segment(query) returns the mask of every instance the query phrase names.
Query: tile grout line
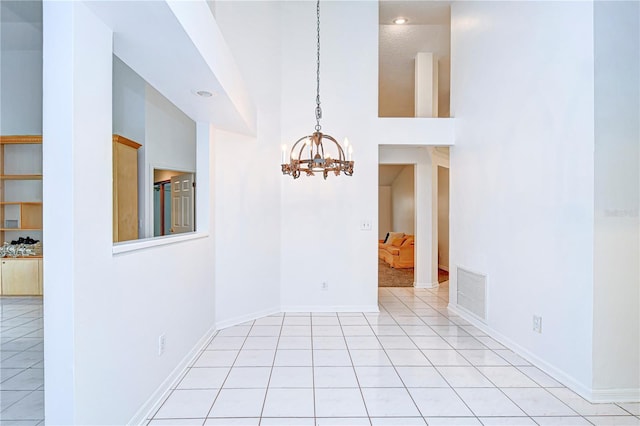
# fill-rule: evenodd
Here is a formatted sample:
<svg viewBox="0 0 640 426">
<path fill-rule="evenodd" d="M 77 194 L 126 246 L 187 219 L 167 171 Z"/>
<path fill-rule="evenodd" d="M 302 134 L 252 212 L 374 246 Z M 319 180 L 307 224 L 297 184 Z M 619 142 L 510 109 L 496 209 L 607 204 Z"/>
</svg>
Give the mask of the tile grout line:
<svg viewBox="0 0 640 426">
<path fill-rule="evenodd" d="M 497 389 L 510 401 L 528 417 L 535 422 L 528 413 L 507 395 L 492 381 L 478 369 L 476 365 L 461 353 L 459 349 L 453 348 L 455 352 L 468 362 L 470 366 L 476 370 L 479 374 L 487 380 L 495 387 L 490 389 Z M 480 423 L 484 423 L 475 412 L 467 403 L 458 392 L 446 378 L 439 370 L 435 365 L 434 368 L 443 379 L 450 387 L 455 394 L 464 404 Z M 438 332 L 434 330 L 439 337 L 443 338 Z M 430 307 L 432 305 L 425 301 Z M 457 324 L 456 327 L 460 327 Z M 500 356 L 497 353 L 496 356 Z M 494 352 L 491 350 L 492 354 Z"/>
<path fill-rule="evenodd" d="M 313 409 L 313 419 L 314 426 L 317 422 L 317 412 L 316 401 L 315 370 L 315 363 L 314 350 L 313 327 L 313 316 L 310 312 L 310 319 L 311 327 L 310 325 L 311 355 L 311 361 L 312 383 L 312 387 Z"/>
<path fill-rule="evenodd" d="M 346 349 L 351 365 L 358 387 L 359 393 L 362 399 L 363 405 L 370 425 L 372 425 L 371 417 L 365 400 L 364 395 L 362 388 L 360 384 L 360 380 L 357 373 L 346 338 L 340 317 L 341 316 L 337 315 L 338 323 L 342 333 L 342 337 L 344 341 Z M 367 324 L 368 324 L 367 318 L 363 315 L 362 316 Z"/>
<path fill-rule="evenodd" d="M 461 353 L 459 351 L 465 349 L 459 349 L 454 347 L 453 349 L 468 362 L 469 362 L 471 367 L 472 367 L 487 380 L 494 385 L 493 389 L 498 389 L 502 394 L 528 417 L 533 421 L 533 416 L 528 414 L 521 406 L 514 401 L 499 387 L 488 377 L 482 373 L 482 371 L 478 369 L 478 366 L 476 365 Z M 521 371 L 517 367 L 513 365 L 507 360 L 502 357 L 492 349 L 485 345 L 474 336 L 469 335 L 479 342 L 485 346 L 487 350 L 509 363 L 509 367 L 510 366 L 515 368 L 535 383 L 539 385 L 536 381 L 531 378 L 525 373 Z M 570 410 L 574 412 L 578 417 L 585 417 L 578 413 L 566 403 L 558 398 L 546 388 L 540 385 L 539 388 L 544 390 Z M 450 385 L 449 381 L 443 376 L 443 379 L 449 384 L 456 394 L 470 410 L 475 415 L 474 411 L 470 408 L 464 400 L 458 393 L 454 387 Z M 413 310 L 401 300 L 402 303 L 410 310 L 415 314 Z M 537 388 L 519 388 L 522 389 L 539 389 Z M 430 306 L 432 305 L 429 302 L 423 301 Z M 444 337 L 435 331 L 441 338 Z M 457 323 L 455 327 L 461 327 Z M 479 416 L 475 417 L 480 421 Z M 542 417 L 548 417 L 550 416 L 539 416 Z M 419 296 L 417 297 L 422 300 Z M 436 370 L 440 373 L 437 369 L 436 366 Z M 472 348 L 468 350 L 473 350 Z M 515 417 L 520 417 L 519 415 Z M 589 420 L 585 418 L 587 421 Z M 556 416 L 551 416 L 552 417 Z"/>
<path fill-rule="evenodd" d="M 228 378 L 231 373 L 232 369 L 236 362 L 247 340 L 249 335 L 255 324 L 255 319 L 251 324 L 250 328 L 241 345 L 229 369 L 214 398 L 205 417 L 203 424 L 204 425 L 210 414 L 224 386 Z M 202 351 L 201 355 L 205 352 L 207 347 L 212 344 L 215 338 L 219 335 L 220 331 L 218 331 L 211 340 L 209 344 Z"/>
<path fill-rule="evenodd" d="M 374 333 L 374 335 L 378 341 L 378 342 L 386 356 L 390 362 L 392 367 L 402 383 L 405 391 L 409 396 L 415 407 L 418 412 L 424 420 L 424 416 L 422 413 L 409 389 L 399 373 L 396 365 L 387 352 L 387 349 L 380 340 L 378 335 L 375 332 L 368 321 L 370 327 Z M 393 316 L 392 317 L 393 321 L 395 322 L 397 326 L 401 326 Z M 431 364 L 427 357 L 423 354 L 429 363 Z M 398 297 L 395 294 L 394 297 Z M 411 342 L 415 345 L 413 341 Z M 426 424 L 426 420 L 425 421 Z"/>
<path fill-rule="evenodd" d="M 286 314 L 282 315 L 282 320 L 280 324 L 280 329 L 277 337 L 276 347 L 274 351 L 271 368 L 270 371 L 269 376 L 266 387 L 259 418 L 259 425 L 262 424 L 263 415 L 266 404 L 267 398 L 270 388 L 270 384 L 277 355 L 279 343 L 282 336 L 283 329 L 284 327 L 284 323 L 286 319 Z"/>
</svg>

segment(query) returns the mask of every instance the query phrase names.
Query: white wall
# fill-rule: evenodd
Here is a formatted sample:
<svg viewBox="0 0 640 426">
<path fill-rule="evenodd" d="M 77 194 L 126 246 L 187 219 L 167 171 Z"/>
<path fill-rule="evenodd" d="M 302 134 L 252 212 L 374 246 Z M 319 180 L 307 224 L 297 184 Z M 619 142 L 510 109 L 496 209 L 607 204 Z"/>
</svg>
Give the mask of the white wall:
<svg viewBox="0 0 640 426">
<path fill-rule="evenodd" d="M 216 257 L 216 321 L 219 328 L 278 311 L 280 307 L 280 234 L 281 224 L 280 187 L 282 178 L 279 165 L 282 140 L 280 134 L 280 7 L 278 2 L 232 2 L 220 1 L 216 3 L 216 20 L 237 62 L 258 110 L 258 122 L 257 137 L 253 138 L 218 130 L 215 135 L 215 185 L 216 227 L 214 233 L 218 249 Z"/>
<path fill-rule="evenodd" d="M 451 150 L 451 241 L 450 264 L 452 268 L 462 267 L 487 275 L 488 295 L 488 328 L 576 390 L 586 393 L 592 384 L 593 264 L 594 143 L 593 124 L 593 4 L 581 2 L 453 2 L 452 7 L 452 116 L 456 117 L 456 148 Z M 543 334 L 534 333 L 531 326 L 534 313 L 543 316 Z M 453 270 L 450 291 L 451 304 L 456 304 L 456 274 Z"/>
<path fill-rule="evenodd" d="M 438 267 L 448 271 L 449 267 L 449 169 L 441 166 L 437 166 L 438 180 L 438 190 L 437 188 L 438 204 Z"/>
<path fill-rule="evenodd" d="M 118 134 L 133 140 L 144 145 L 138 150 L 139 155 L 144 152 L 145 132 L 145 94 L 146 84 L 144 80 L 121 60 L 114 55 L 113 60 L 113 84 L 112 88 L 113 96 L 112 107 L 113 121 L 113 133 Z"/>
<path fill-rule="evenodd" d="M 326 181 L 319 177 L 281 178 L 282 203 L 281 210 L 282 236 L 281 256 L 282 280 L 282 305 L 284 310 L 341 310 L 366 311 L 377 310 L 377 232 L 359 230 L 361 220 L 371 220 L 373 230 L 378 228 L 377 219 L 378 165 L 376 136 L 370 125 L 372 118 L 377 117 L 377 62 L 378 2 L 325 2 L 321 4 L 322 39 L 321 98 L 324 117 L 321 122 L 323 130 L 339 140 L 347 136 L 354 147 L 355 170 L 353 177 L 329 176 Z M 281 23 L 282 49 L 281 76 L 282 88 L 281 111 L 282 141 L 288 144 L 312 132 L 315 121 L 315 2 L 283 2 Z M 322 281 L 328 282 L 328 291 L 321 290 Z M 273 167 L 277 167 L 279 157 L 273 157 Z"/>
<path fill-rule="evenodd" d="M 406 165 L 392 183 L 391 188 L 392 212 L 392 230 L 395 232 L 403 232 L 409 235 L 415 235 L 415 188 L 414 165 Z"/>
<path fill-rule="evenodd" d="M 112 31 L 80 2 L 44 2 L 44 139 L 44 223 L 47 242 L 44 249 L 45 293 L 45 415 L 49 424 L 126 424 L 149 398 L 159 398 L 155 391 L 214 325 L 214 240 L 205 233 L 214 226 L 208 207 L 210 197 L 208 131 L 199 131 L 199 202 L 198 211 L 206 226 L 202 238 L 114 255 L 112 251 L 111 143 L 112 125 Z M 166 352 L 161 356 L 157 355 L 159 334 L 166 335 Z"/>
<path fill-rule="evenodd" d="M 2 43 L 0 70 L 0 134 L 5 135 L 42 134 L 42 49 L 36 50 L 7 50 Z M 4 174 L 42 174 L 42 145 L 16 145 L 4 147 Z M 40 181 L 10 181 L 2 181 L 3 201 L 42 201 L 42 185 Z M 42 239 L 42 231 L 5 231 L 4 240 L 8 241 L 27 236 L 37 239 Z M 19 219 L 19 206 L 3 206 L 5 219 Z"/>
<path fill-rule="evenodd" d="M 640 164 L 639 160 L 640 120 L 640 8 L 638 2 L 605 2 L 597 1 L 594 6 L 595 18 L 595 197 L 594 273 L 593 388 L 597 400 L 625 399 L 640 400 L 640 321 L 639 220 Z"/>
<path fill-rule="evenodd" d="M 379 203 L 378 212 L 378 239 L 384 239 L 387 233 L 392 231 L 392 220 L 391 197 L 391 186 L 387 185 L 379 186 L 378 199 Z"/>
<path fill-rule="evenodd" d="M 1 26 L 0 37 L 4 39 L 0 46 L 0 134 L 7 135 L 42 134 L 42 43 L 29 44 L 4 42 L 5 39 L 22 35 L 24 30 L 38 31 L 27 23 L 12 22 Z M 42 172 L 42 161 L 41 146 L 17 146 L 5 147 L 4 168 L 5 174 L 37 174 Z M 42 201 L 42 186 L 40 181 L 3 181 L 4 201 Z M 8 241 L 27 236 L 37 239 L 42 239 L 42 231 L 6 231 L 3 238 Z M 18 206 L 5 206 L 5 219 L 17 219 L 19 215 Z"/>
<path fill-rule="evenodd" d="M 1 52 L 0 69 L 0 135 L 42 134 L 42 50 L 7 50 L 3 48 Z"/>
</svg>

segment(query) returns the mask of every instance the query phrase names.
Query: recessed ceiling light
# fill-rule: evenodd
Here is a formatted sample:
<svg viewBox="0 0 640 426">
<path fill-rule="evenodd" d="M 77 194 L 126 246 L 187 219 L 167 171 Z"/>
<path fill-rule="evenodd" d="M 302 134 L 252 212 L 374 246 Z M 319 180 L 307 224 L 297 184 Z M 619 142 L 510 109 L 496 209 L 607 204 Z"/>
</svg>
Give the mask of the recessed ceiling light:
<svg viewBox="0 0 640 426">
<path fill-rule="evenodd" d="M 399 17 L 395 19 L 394 18 L 393 23 L 395 24 L 402 25 L 400 24 L 405 24 L 409 21 L 407 19 L 402 17 Z"/>
<path fill-rule="evenodd" d="M 208 98 L 213 96 L 213 93 L 205 90 L 198 90 L 200 91 L 196 91 L 195 94 L 201 97 L 203 97 Z"/>
</svg>

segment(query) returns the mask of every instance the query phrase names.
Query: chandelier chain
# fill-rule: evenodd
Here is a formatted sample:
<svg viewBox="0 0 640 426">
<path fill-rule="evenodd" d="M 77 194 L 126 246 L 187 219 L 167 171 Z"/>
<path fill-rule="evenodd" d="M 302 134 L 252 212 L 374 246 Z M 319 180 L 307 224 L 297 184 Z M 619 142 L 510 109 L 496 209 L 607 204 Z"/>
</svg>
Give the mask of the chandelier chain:
<svg viewBox="0 0 640 426">
<path fill-rule="evenodd" d="M 321 130 L 320 119 L 322 118 L 322 114 L 320 98 L 320 0 L 318 0 L 316 9 L 317 15 L 317 61 L 316 80 L 317 84 L 316 97 L 316 109 L 315 113 L 316 117 L 316 124 L 315 129 L 317 133 Z"/>
<path fill-rule="evenodd" d="M 345 150 L 336 139 L 329 135 L 321 132 L 320 120 L 322 119 L 322 113 L 320 97 L 320 44 L 321 40 L 320 27 L 320 0 L 317 0 L 316 10 L 317 18 L 316 94 L 316 102 L 315 113 L 316 119 L 315 132 L 310 135 L 306 135 L 298 139 L 290 149 L 288 161 L 286 156 L 287 146 L 283 144 L 281 170 L 284 175 L 289 175 L 296 179 L 302 175 L 311 176 L 321 174 L 325 180 L 331 173 L 338 177 L 342 172 L 347 176 L 353 176 L 354 162 L 352 158 L 352 149 L 345 137 Z"/>
</svg>

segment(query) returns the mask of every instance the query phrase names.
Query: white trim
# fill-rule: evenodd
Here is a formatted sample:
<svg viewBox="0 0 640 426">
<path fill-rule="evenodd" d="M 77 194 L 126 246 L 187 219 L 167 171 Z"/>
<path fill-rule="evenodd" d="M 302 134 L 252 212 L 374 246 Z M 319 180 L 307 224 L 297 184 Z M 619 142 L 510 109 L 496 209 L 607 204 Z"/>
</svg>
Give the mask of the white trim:
<svg viewBox="0 0 640 426">
<path fill-rule="evenodd" d="M 593 403 L 611 403 L 636 402 L 640 401 L 640 388 L 635 389 L 631 388 L 629 389 L 619 389 L 597 390 L 592 390 L 591 395 L 592 397 L 588 400 Z"/>
<path fill-rule="evenodd" d="M 560 369 L 544 360 L 495 330 L 491 327 L 477 318 L 475 315 L 470 315 L 466 309 L 450 302 L 447 306 L 448 310 L 461 317 L 522 357 L 546 373 L 584 398 L 591 402 L 593 397 L 593 393 L 592 389 L 586 387 L 577 380 Z"/>
<path fill-rule="evenodd" d="M 130 425 L 141 425 L 146 424 L 148 419 L 158 410 L 170 392 L 182 377 L 182 374 L 189 365 L 194 361 L 201 351 L 208 343 L 217 330 L 213 325 L 198 341 L 188 353 L 138 410 L 127 424 Z"/>
<path fill-rule="evenodd" d="M 282 312 L 277 308 L 271 308 L 267 309 L 248 314 L 243 315 L 235 317 L 221 321 L 216 322 L 216 326 L 219 330 L 230 327 L 260 318 L 271 315 L 276 314 Z"/>
<path fill-rule="evenodd" d="M 486 319 L 481 317 L 470 311 L 463 306 L 455 304 L 453 304 L 450 302 L 447 308 L 451 308 L 457 315 L 461 316 L 466 320 L 471 319 L 477 321 L 485 327 L 488 327 L 486 323 Z M 467 318 L 460 314 L 462 313 L 469 316 Z M 474 323 L 478 328 L 480 327 Z M 486 332 L 488 330 L 482 330 Z"/>
<path fill-rule="evenodd" d="M 438 268 L 443 270 L 447 272 L 449 272 L 449 270 L 448 266 L 446 266 L 438 264 Z"/>
<path fill-rule="evenodd" d="M 324 306 L 302 305 L 293 305 L 289 306 L 282 306 L 282 312 L 286 313 L 289 312 L 293 313 L 298 312 L 324 312 L 328 313 L 337 312 L 379 312 L 379 308 L 378 305 L 342 305 Z"/>
<path fill-rule="evenodd" d="M 428 289 L 432 289 L 440 287 L 438 282 L 424 283 L 414 282 L 413 287 L 414 285 L 414 288 Z"/>
<path fill-rule="evenodd" d="M 209 233 L 196 232 L 188 233 L 164 236 L 118 243 L 115 243 L 112 248 L 112 254 L 115 255 L 149 248 L 167 245 L 209 237 Z"/>
</svg>

